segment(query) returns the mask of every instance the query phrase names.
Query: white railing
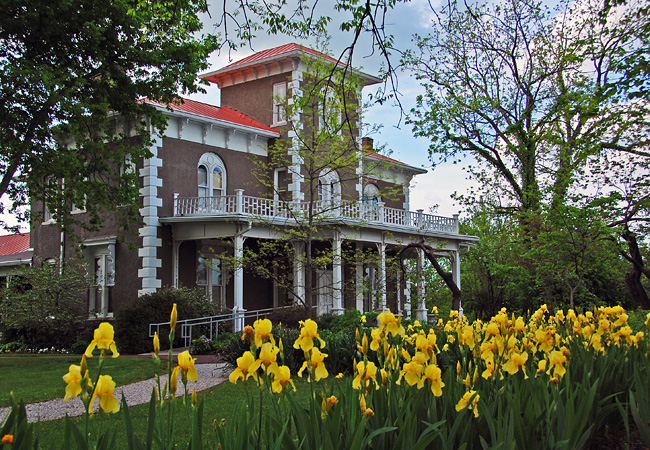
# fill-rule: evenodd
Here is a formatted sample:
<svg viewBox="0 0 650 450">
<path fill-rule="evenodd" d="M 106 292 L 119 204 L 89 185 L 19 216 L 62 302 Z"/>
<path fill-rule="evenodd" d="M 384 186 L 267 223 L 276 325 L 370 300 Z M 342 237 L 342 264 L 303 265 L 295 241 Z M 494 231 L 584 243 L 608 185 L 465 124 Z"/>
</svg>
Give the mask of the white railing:
<svg viewBox="0 0 650 450">
<path fill-rule="evenodd" d="M 256 220 L 293 219 L 307 218 L 311 204 L 313 215 L 317 220 L 329 220 L 344 219 L 371 224 L 384 224 L 428 231 L 438 231 L 452 233 L 458 233 L 458 215 L 447 217 L 426 214 L 421 210 L 415 211 L 386 207 L 382 202 L 371 204 L 355 201 L 322 201 L 294 203 L 243 195 L 243 190 L 237 189 L 235 195 L 212 197 L 191 197 L 183 198 L 174 193 L 174 217 L 216 216 L 234 216 L 239 215 L 248 216 Z"/>
</svg>

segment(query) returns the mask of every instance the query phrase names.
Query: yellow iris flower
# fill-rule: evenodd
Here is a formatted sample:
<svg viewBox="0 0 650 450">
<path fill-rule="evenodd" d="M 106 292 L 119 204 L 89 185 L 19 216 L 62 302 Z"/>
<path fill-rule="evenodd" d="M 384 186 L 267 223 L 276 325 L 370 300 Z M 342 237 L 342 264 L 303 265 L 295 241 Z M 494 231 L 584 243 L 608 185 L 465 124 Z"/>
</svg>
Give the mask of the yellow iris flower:
<svg viewBox="0 0 650 450">
<path fill-rule="evenodd" d="M 373 362 L 366 362 L 368 363 L 362 361 L 357 364 L 357 375 L 353 381 L 353 388 L 357 390 L 361 389 L 362 382 L 363 382 L 363 386 L 367 389 L 369 386 L 371 380 L 375 381 L 376 389 L 380 389 L 376 382 L 377 368 Z"/>
<path fill-rule="evenodd" d="M 441 370 L 438 366 L 434 364 L 430 364 L 425 369 L 421 379 L 418 384 L 418 389 L 421 389 L 423 387 L 425 380 L 429 381 L 431 389 L 434 395 L 434 396 L 438 397 L 442 396 L 442 389 L 445 385 L 441 378 Z"/>
<path fill-rule="evenodd" d="M 170 316 L 170 330 L 173 332 L 175 329 L 177 321 L 177 304 L 175 303 L 174 302 Z"/>
<path fill-rule="evenodd" d="M 95 398 L 99 398 L 99 405 L 104 412 L 109 413 L 115 413 L 119 412 L 120 408 L 119 402 L 115 399 L 114 395 L 115 383 L 110 375 L 101 375 L 98 379 L 93 395 L 89 404 L 89 414 L 93 414 L 93 405 Z"/>
<path fill-rule="evenodd" d="M 564 364 L 567 360 L 567 358 L 562 351 L 551 351 L 549 358 L 549 367 L 547 372 L 549 375 L 552 369 L 555 371 L 553 373 L 555 377 L 562 377 L 566 372 L 566 368 L 565 370 Z"/>
<path fill-rule="evenodd" d="M 293 387 L 294 393 L 296 390 L 295 385 L 293 381 L 290 376 L 290 369 L 286 366 L 279 366 L 275 363 L 269 370 L 273 377 L 272 388 L 273 392 L 278 393 L 282 393 L 286 388 L 287 383 L 291 383 Z"/>
<path fill-rule="evenodd" d="M 184 351 L 178 355 L 178 365 L 180 368 L 182 378 L 185 383 L 188 380 L 195 382 L 198 380 L 198 374 L 194 366 L 196 359 L 191 357 L 189 351 Z"/>
<path fill-rule="evenodd" d="M 400 384 L 402 378 L 404 378 L 408 384 L 412 386 L 420 382 L 420 378 L 425 368 L 419 363 L 415 361 L 411 361 L 411 362 L 404 364 L 399 377 L 397 384 Z"/>
<path fill-rule="evenodd" d="M 387 332 L 395 336 L 399 335 L 403 337 L 405 334 L 404 328 L 401 324 L 401 317 L 397 319 L 392 312 L 388 311 L 384 311 L 377 316 L 380 326 L 380 330 L 386 328 Z"/>
<path fill-rule="evenodd" d="M 258 363 L 256 367 L 253 367 L 256 371 L 260 364 L 262 364 L 265 366 L 265 371 L 268 371 L 269 366 L 276 364 L 277 359 L 277 355 L 280 349 L 270 342 L 267 342 L 262 345 L 259 356 L 257 362 Z"/>
<path fill-rule="evenodd" d="M 294 343 L 293 347 L 296 349 L 300 348 L 306 353 L 314 347 L 314 339 L 318 339 L 321 348 L 325 347 L 325 343 L 320 337 L 318 333 L 317 327 L 317 323 L 310 319 L 308 319 L 301 324 L 301 328 L 299 336 Z"/>
<path fill-rule="evenodd" d="M 479 394 L 474 390 L 470 390 L 465 393 L 456 406 L 456 411 L 460 411 L 468 407 L 474 412 L 474 417 L 479 417 L 479 414 L 477 406 L 480 398 Z"/>
<path fill-rule="evenodd" d="M 85 351 L 85 357 L 92 357 L 92 352 L 96 347 L 103 351 L 110 350 L 112 353 L 112 357 L 115 358 L 119 356 L 114 339 L 114 330 L 112 325 L 106 322 L 102 322 L 98 328 L 94 330 L 94 338 Z"/>
<path fill-rule="evenodd" d="M 503 370 L 507 371 L 509 374 L 513 375 L 518 372 L 520 367 L 526 376 L 525 365 L 527 361 L 528 357 L 527 352 L 518 353 L 513 351 L 510 355 L 510 358 L 507 363 L 503 365 Z"/>
<path fill-rule="evenodd" d="M 320 380 L 328 377 L 328 372 L 324 364 L 324 360 L 328 355 L 321 352 L 318 348 L 315 347 L 311 349 L 310 356 L 311 371 L 314 375 L 314 378 L 317 383 Z M 302 366 L 298 373 L 298 377 L 302 377 L 302 373 L 308 366 L 308 361 L 305 361 Z"/>
<path fill-rule="evenodd" d="M 69 372 L 63 376 L 63 380 L 67 383 L 67 385 L 64 398 L 64 402 L 68 402 L 70 398 L 75 398 L 82 392 L 81 381 L 83 377 L 80 372 L 81 367 L 73 364 L 69 366 Z"/>
<path fill-rule="evenodd" d="M 258 379 L 256 370 L 251 370 L 255 363 L 255 357 L 250 351 L 246 351 L 241 357 L 237 359 L 237 368 L 230 374 L 229 379 L 230 383 L 236 384 L 238 380 L 246 381 L 248 378 L 253 377 L 257 383 Z"/>
<path fill-rule="evenodd" d="M 268 340 L 275 346 L 275 342 L 272 333 L 272 322 L 268 319 L 259 319 L 254 322 L 255 339 L 255 345 L 258 347 L 262 346 L 262 344 Z"/>
</svg>

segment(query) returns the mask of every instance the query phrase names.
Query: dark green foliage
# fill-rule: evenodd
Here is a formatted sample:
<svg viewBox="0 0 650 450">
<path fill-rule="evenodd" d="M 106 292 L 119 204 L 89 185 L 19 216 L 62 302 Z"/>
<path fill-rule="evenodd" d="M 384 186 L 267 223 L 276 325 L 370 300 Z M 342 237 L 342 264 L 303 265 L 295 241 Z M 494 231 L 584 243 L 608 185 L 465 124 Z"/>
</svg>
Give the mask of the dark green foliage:
<svg viewBox="0 0 650 450">
<path fill-rule="evenodd" d="M 190 352 L 193 356 L 197 355 L 201 355 L 212 354 L 215 349 L 212 341 L 203 335 L 196 339 L 192 340 Z"/>
<path fill-rule="evenodd" d="M 0 306 L 2 336 L 3 342 L 19 341 L 32 349 L 48 348 L 63 349 L 72 345 L 83 328 L 87 319 L 85 296 L 90 284 L 85 277 L 85 268 L 80 264 L 70 261 L 61 274 L 58 265 L 46 264 L 40 267 L 25 267 L 11 281 L 9 287 L 4 290 L 4 298 Z"/>
<path fill-rule="evenodd" d="M 129 353 L 145 353 L 153 350 L 152 340 L 149 336 L 149 323 L 156 323 L 169 322 L 172 306 L 176 302 L 178 313 L 178 320 L 217 315 L 219 311 L 218 306 L 211 302 L 202 291 L 183 288 L 165 288 L 154 293 L 141 296 L 130 302 L 115 313 L 115 337 L 117 346 L 120 352 Z M 162 327 L 159 336 L 162 350 L 169 347 L 168 337 L 169 327 Z M 177 329 L 174 347 L 183 346 L 183 341 L 180 337 L 180 333 Z"/>
<path fill-rule="evenodd" d="M 292 307 L 273 310 L 267 317 L 275 325 L 283 324 L 282 326 L 290 328 L 297 328 L 300 326 L 299 322 L 306 320 L 309 316 L 305 308 L 301 306 L 296 306 Z"/>
<path fill-rule="evenodd" d="M 321 338 L 326 342 L 326 347 L 321 350 L 329 356 L 323 361 L 331 377 L 341 373 L 352 375 L 354 371 L 353 362 L 357 352 L 357 345 L 355 336 L 356 328 L 342 328 L 336 331 L 332 330 L 322 330 L 320 333 Z"/>
<path fill-rule="evenodd" d="M 249 342 L 241 340 L 241 333 L 225 333 L 218 336 L 218 337 L 214 342 L 214 350 L 217 356 L 221 359 L 236 367 L 236 361 L 245 351 L 250 350 Z"/>
<path fill-rule="evenodd" d="M 80 355 L 84 353 L 90 343 L 90 341 L 82 340 L 77 340 L 70 348 L 69 350 L 71 354 L 75 354 Z"/>
<path fill-rule="evenodd" d="M 202 25 L 199 15 L 207 10 L 204 0 L 183 0 L 174 2 L 121 0 L 92 2 L 77 0 L 62 2 L 8 0 L 3 3 L 3 15 L 0 30 L 0 157 L 1 174 L 0 194 L 7 194 L 13 212 L 17 207 L 22 217 L 30 212 L 22 208 L 32 200 L 45 201 L 59 226 L 68 229 L 71 223 L 97 229 L 103 209 L 117 209 L 118 218 L 138 218 L 137 171 L 123 169 L 149 153 L 149 125 L 164 129 L 166 119 L 152 106 L 140 100 L 146 98 L 165 103 L 173 101 L 179 94 L 199 91 L 196 74 L 207 67 L 206 58 L 218 46 L 215 36 L 200 36 Z M 71 204 L 84 205 L 88 215 L 70 215 Z M 31 210 L 32 215 L 42 219 L 44 210 L 40 206 Z M 124 139 L 135 134 L 143 139 Z M 60 183 L 65 178 L 65 189 Z"/>
<path fill-rule="evenodd" d="M 332 314 L 333 313 L 321 315 L 317 320 L 319 330 L 330 330 L 334 332 L 344 330 L 353 329 L 361 325 L 361 312 L 355 309 L 346 309 L 344 314 L 340 315 Z"/>
</svg>

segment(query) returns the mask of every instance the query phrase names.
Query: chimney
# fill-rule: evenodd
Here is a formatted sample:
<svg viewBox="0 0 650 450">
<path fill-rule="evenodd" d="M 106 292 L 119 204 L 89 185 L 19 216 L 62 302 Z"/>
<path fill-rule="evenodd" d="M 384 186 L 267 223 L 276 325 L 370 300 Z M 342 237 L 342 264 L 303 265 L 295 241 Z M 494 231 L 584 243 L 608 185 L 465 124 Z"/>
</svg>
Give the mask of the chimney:
<svg viewBox="0 0 650 450">
<path fill-rule="evenodd" d="M 362 150 L 366 151 L 371 153 L 374 152 L 373 147 L 374 142 L 372 138 L 368 137 L 362 137 L 361 144 Z"/>
</svg>

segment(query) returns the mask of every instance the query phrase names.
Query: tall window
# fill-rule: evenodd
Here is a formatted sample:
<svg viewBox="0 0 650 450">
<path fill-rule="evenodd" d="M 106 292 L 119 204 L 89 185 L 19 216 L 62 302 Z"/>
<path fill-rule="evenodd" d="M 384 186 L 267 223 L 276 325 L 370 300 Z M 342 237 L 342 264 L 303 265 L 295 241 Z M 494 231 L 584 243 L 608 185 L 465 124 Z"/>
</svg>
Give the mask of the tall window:
<svg viewBox="0 0 650 450">
<path fill-rule="evenodd" d="M 375 184 L 369 183 L 364 187 L 363 200 L 364 205 L 377 205 L 381 200 L 379 190 Z"/>
<path fill-rule="evenodd" d="M 225 167 L 222 161 L 216 154 L 210 153 L 205 153 L 201 158 L 198 164 L 197 171 L 198 197 L 219 197 L 226 194 L 226 174 Z"/>
<path fill-rule="evenodd" d="M 318 182 L 318 200 L 322 202 L 337 202 L 340 200 L 341 188 L 338 175 L 334 170 L 324 169 L 321 173 Z"/>
<path fill-rule="evenodd" d="M 290 181 L 290 175 L 286 167 L 281 168 L 276 168 L 274 172 L 274 201 L 281 201 L 285 202 L 291 200 L 288 189 Z"/>
<path fill-rule="evenodd" d="M 212 256 L 205 256 L 199 253 L 197 263 L 197 285 L 205 288 L 207 295 L 216 303 L 224 307 L 224 304 L 222 266 L 220 258 Z"/>
<path fill-rule="evenodd" d="M 380 192 L 376 185 L 368 182 L 364 188 L 363 197 L 363 215 L 366 220 L 378 220 L 379 218 L 378 204 L 381 200 Z"/>
<path fill-rule="evenodd" d="M 285 81 L 281 83 L 277 83 L 273 85 L 273 125 L 281 125 L 286 123 L 286 111 L 285 107 L 287 95 L 287 85 Z"/>
<path fill-rule="evenodd" d="M 89 265 L 89 275 L 93 283 L 89 291 L 88 306 L 89 315 L 104 316 L 111 316 L 113 312 L 113 289 L 115 285 L 116 274 L 115 263 L 115 243 L 113 239 L 98 241 L 86 242 L 87 247 L 84 251 Z"/>
<path fill-rule="evenodd" d="M 319 106 L 319 133 L 340 133 L 341 129 L 341 113 L 340 102 L 336 95 L 333 87 L 327 87 L 321 101 L 323 102 Z"/>
</svg>

